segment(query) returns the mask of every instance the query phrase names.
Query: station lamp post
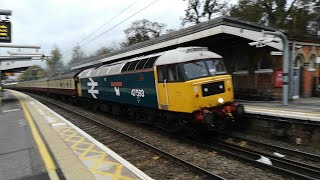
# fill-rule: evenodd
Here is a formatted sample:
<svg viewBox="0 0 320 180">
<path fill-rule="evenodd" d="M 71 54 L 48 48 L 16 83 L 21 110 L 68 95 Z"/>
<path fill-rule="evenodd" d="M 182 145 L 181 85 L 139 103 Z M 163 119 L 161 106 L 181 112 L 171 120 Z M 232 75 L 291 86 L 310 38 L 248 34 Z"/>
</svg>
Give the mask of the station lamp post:
<svg viewBox="0 0 320 180">
<path fill-rule="evenodd" d="M 262 47 L 269 43 L 275 42 L 279 42 L 279 37 L 282 41 L 283 45 L 283 63 L 282 82 L 283 83 L 282 90 L 282 104 L 284 105 L 288 105 L 288 86 L 289 58 L 289 50 L 288 41 L 286 35 L 279 31 L 274 32 L 268 31 L 262 31 L 263 35 L 272 35 L 278 38 L 267 38 L 269 39 L 263 38 L 257 40 L 259 41 L 249 43 L 250 46 Z"/>
</svg>

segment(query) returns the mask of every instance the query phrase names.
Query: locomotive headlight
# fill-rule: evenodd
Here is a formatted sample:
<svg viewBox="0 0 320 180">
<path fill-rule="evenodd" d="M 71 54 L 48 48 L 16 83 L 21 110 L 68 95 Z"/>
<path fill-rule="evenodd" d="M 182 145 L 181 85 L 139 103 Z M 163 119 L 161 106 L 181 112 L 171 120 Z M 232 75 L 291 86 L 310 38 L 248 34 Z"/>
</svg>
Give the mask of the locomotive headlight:
<svg viewBox="0 0 320 180">
<path fill-rule="evenodd" d="M 222 98 L 218 98 L 218 101 L 221 105 L 224 101 L 224 99 Z"/>
</svg>

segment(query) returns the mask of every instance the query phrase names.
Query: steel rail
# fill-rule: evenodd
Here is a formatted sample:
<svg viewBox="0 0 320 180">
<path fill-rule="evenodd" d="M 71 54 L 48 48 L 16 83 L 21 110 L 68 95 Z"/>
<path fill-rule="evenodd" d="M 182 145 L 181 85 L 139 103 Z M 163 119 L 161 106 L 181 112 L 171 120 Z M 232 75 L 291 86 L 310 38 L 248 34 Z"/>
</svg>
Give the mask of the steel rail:
<svg viewBox="0 0 320 180">
<path fill-rule="evenodd" d="M 258 146 L 263 147 L 267 149 L 280 152 L 294 156 L 298 157 L 302 157 L 307 159 L 315 161 L 319 161 L 320 163 L 320 155 L 313 154 L 297 150 L 291 149 L 270 144 L 266 143 L 259 142 L 241 137 L 238 136 L 234 134 L 232 135 L 224 135 L 225 137 L 229 137 L 238 139 L 242 141 L 246 141 L 250 143 L 255 146 Z M 320 171 L 320 168 L 317 169 Z"/>
<path fill-rule="evenodd" d="M 41 100 L 63 109 L 83 118 L 87 119 L 87 120 L 97 124 L 106 128 L 129 139 L 138 143 L 145 147 L 150 149 L 156 153 L 157 153 L 169 159 L 173 160 L 177 163 L 184 166 L 188 167 L 192 171 L 196 173 L 204 175 L 209 179 L 215 179 L 224 180 L 226 179 L 222 177 L 206 170 L 200 167 L 188 162 L 158 148 L 152 145 L 142 141 L 132 136 L 118 130 L 100 122 L 99 121 L 78 112 L 74 110 L 69 109 L 66 107 L 41 97 Z"/>
<path fill-rule="evenodd" d="M 236 158 L 253 164 L 259 167 L 267 168 L 278 173 L 290 176 L 301 179 L 310 179 L 315 180 L 320 177 L 320 172 L 313 169 L 310 169 L 307 167 L 283 160 L 279 160 L 278 158 L 274 158 L 269 155 L 259 152 L 254 151 L 231 145 L 227 145 L 227 144 L 215 141 L 205 142 L 207 143 L 200 142 L 193 140 L 187 139 L 183 139 L 183 141 L 196 145 L 200 147 L 205 148 L 211 151 L 216 151 Z M 263 156 L 271 160 L 272 165 L 256 161 Z"/>
</svg>

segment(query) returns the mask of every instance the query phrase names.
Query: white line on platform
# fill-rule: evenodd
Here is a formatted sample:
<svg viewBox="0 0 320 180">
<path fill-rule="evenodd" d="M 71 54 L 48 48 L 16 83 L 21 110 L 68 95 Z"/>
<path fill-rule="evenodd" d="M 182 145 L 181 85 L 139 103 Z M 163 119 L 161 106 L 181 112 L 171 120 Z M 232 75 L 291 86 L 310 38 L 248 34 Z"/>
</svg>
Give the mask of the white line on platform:
<svg viewBox="0 0 320 180">
<path fill-rule="evenodd" d="M 57 121 L 55 119 L 49 116 L 45 116 L 45 119 L 50 123 L 55 123 Z"/>
<path fill-rule="evenodd" d="M 44 115 L 44 112 L 40 109 L 38 109 L 38 111 L 40 115 Z"/>
<path fill-rule="evenodd" d="M 261 109 L 257 108 L 245 107 L 245 112 L 253 114 L 257 114 L 273 116 L 277 116 L 287 118 L 292 118 L 294 119 L 305 120 L 320 121 L 320 118 L 318 114 L 309 113 L 295 112 L 279 110 L 273 110 Z"/>
<path fill-rule="evenodd" d="M 56 124 L 51 124 L 51 126 L 55 126 L 53 127 L 58 126 L 66 125 L 66 123 L 54 123 Z"/>
<path fill-rule="evenodd" d="M 34 105 L 35 104 L 32 100 L 30 103 L 30 104 Z"/>
<path fill-rule="evenodd" d="M 4 110 L 1 112 L 6 113 L 13 112 L 21 110 L 22 109 L 10 109 L 8 110 Z"/>
</svg>

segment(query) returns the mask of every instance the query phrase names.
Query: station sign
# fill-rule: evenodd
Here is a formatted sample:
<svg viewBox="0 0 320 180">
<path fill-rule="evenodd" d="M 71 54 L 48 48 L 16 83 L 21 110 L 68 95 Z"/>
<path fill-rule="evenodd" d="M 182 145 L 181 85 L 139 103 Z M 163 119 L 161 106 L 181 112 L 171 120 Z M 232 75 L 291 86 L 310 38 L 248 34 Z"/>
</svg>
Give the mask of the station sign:
<svg viewBox="0 0 320 180">
<path fill-rule="evenodd" d="M 5 71 L 4 76 L 14 76 L 14 73 L 12 72 L 6 72 Z"/>
<path fill-rule="evenodd" d="M 7 43 L 11 43 L 11 23 L 7 21 L 3 22 L 4 21 L 0 21 L 0 42 Z"/>
</svg>

